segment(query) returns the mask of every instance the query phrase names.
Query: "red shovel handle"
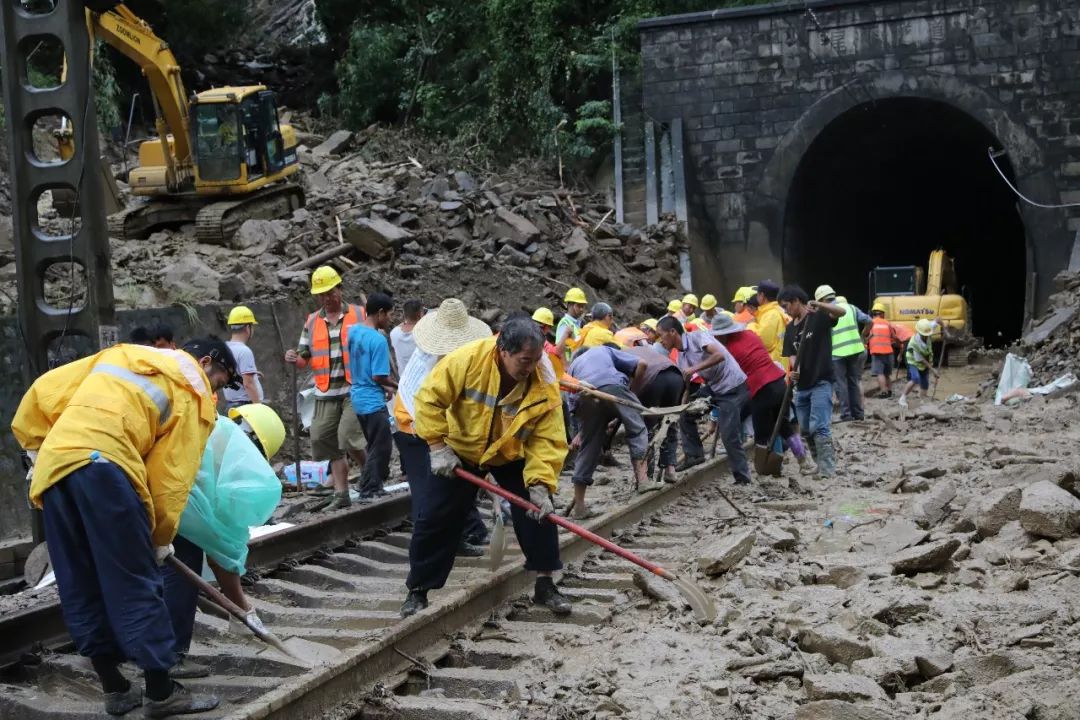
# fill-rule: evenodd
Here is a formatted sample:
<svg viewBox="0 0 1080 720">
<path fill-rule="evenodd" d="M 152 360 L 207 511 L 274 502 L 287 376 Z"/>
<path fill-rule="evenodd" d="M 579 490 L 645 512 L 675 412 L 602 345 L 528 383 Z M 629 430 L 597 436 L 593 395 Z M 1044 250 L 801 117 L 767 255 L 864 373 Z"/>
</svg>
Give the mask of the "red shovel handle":
<svg viewBox="0 0 1080 720">
<path fill-rule="evenodd" d="M 554 513 L 550 513 L 544 517 L 549 521 L 659 576 L 669 579 L 674 579 L 674 575 L 663 568 L 647 561 L 635 554 L 622 548 L 608 540 Z M 457 476 L 487 491 L 498 495 L 513 504 L 527 511 L 538 512 L 539 508 L 527 500 L 498 486 L 494 485 L 458 467 L 455 471 Z"/>
</svg>

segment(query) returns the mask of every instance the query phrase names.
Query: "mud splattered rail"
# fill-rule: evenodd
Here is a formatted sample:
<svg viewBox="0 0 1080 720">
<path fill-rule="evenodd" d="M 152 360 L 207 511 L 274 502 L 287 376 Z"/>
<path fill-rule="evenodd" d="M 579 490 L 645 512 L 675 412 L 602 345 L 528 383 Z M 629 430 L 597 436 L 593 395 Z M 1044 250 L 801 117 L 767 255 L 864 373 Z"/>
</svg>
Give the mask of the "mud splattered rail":
<svg viewBox="0 0 1080 720">
<path fill-rule="evenodd" d="M 405 672 L 419 654 L 429 656 L 452 632 L 466 626 L 524 592 L 533 581 L 521 566 L 519 548 L 510 546 L 500 570 L 490 571 L 487 558 L 459 558 L 445 590 L 433 596 L 431 608 L 403 621 L 398 614 L 408 567 L 408 533 L 391 531 L 371 540 L 354 541 L 355 536 L 372 534 L 370 529 L 394 523 L 390 500 L 342 515 L 343 520 L 324 526 L 331 518 L 307 526 L 293 537 L 264 548 L 274 535 L 253 549 L 254 566 L 278 568 L 264 574 L 249 592 L 260 615 L 279 635 L 308 642 L 313 669 L 249 640 L 244 631 L 215 616 L 199 613 L 190 660 L 210 666 L 209 678 L 185 681 L 193 690 L 217 693 L 223 702 L 217 710 L 198 717 L 255 720 L 263 718 L 352 718 L 377 681 Z M 0 678 L 0 716 L 14 720 L 101 718 L 100 692 L 87 660 L 62 652 L 41 654 L 38 664 L 19 664 Z M 655 493 L 636 497 L 587 523 L 590 530 L 605 537 L 661 510 L 716 475 L 722 459 L 695 468 L 674 485 Z M 559 535 L 563 561 L 578 561 L 594 550 L 594 545 L 574 535 Z M 570 595 L 611 592 L 567 583 Z M 408 510 L 407 499 L 398 510 L 402 520 Z M 529 612 L 543 616 L 545 609 L 532 607 Z M 376 512 L 384 515 L 378 523 L 372 520 Z"/>
</svg>

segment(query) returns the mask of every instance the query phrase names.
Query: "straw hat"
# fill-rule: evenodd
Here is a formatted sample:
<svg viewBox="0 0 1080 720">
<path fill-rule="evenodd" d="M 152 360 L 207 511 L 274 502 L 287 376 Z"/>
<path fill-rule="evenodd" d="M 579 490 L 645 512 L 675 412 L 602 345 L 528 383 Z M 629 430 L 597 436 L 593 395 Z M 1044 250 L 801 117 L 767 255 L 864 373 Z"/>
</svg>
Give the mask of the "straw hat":
<svg viewBox="0 0 1080 720">
<path fill-rule="evenodd" d="M 421 351 L 433 355 L 445 355 L 470 342 L 492 336 L 492 332 L 488 325 L 479 319 L 469 316 L 466 306 L 460 299 L 448 298 L 441 303 L 438 309 L 427 314 L 417 322 L 413 330 L 413 337 L 416 345 Z"/>
</svg>

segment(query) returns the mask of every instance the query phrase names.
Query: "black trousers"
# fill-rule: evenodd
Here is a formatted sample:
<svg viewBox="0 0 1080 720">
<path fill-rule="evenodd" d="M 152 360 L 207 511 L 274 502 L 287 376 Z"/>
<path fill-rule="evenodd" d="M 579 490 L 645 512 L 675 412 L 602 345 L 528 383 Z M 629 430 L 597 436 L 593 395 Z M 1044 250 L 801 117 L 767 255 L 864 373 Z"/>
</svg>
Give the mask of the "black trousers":
<svg viewBox="0 0 1080 720">
<path fill-rule="evenodd" d="M 388 411 L 384 408 L 369 414 L 356 414 L 368 446 L 368 456 L 361 473 L 359 492 L 363 495 L 369 495 L 381 492 L 389 474 L 389 464 L 391 457 L 393 444 Z"/>
<path fill-rule="evenodd" d="M 393 434 L 410 488 L 410 517 L 415 525 L 418 509 L 426 502 L 430 495 L 430 485 L 432 481 L 441 481 L 446 480 L 432 475 L 430 471 L 430 455 L 427 443 L 413 434 L 398 431 Z M 473 544 L 484 544 L 488 537 L 488 531 L 479 512 L 474 503 L 468 515 L 464 529 L 462 539 Z"/>
<path fill-rule="evenodd" d="M 774 429 L 786 390 L 786 384 L 783 378 L 779 378 L 760 388 L 750 401 L 750 407 L 755 443 L 762 446 L 767 445 Z M 789 417 L 785 417 L 780 426 L 779 437 L 786 439 L 791 436 L 793 432 Z"/>
<path fill-rule="evenodd" d="M 478 487 L 456 477 L 447 478 L 428 473 L 428 482 L 423 501 L 416 509 L 413 533 L 410 544 L 410 571 L 405 585 L 411 590 L 430 590 L 443 588 L 453 567 L 456 553 L 470 510 L 474 510 Z M 552 572 L 562 568 L 556 526 L 546 521 L 537 522 L 528 517 L 524 510 L 512 505 L 511 510 L 515 534 L 525 557 L 525 570 L 540 572 Z M 522 460 L 485 470 L 465 465 L 466 470 L 478 475 L 491 474 L 501 487 L 521 497 L 528 498 L 523 475 L 525 464 Z"/>
<path fill-rule="evenodd" d="M 664 369 L 638 394 L 642 404 L 648 407 L 668 407 L 680 404 L 685 387 L 685 382 L 681 371 L 676 366 Z M 678 434 L 677 423 L 670 423 L 667 428 L 666 436 L 661 442 L 659 457 L 661 467 L 676 464 Z M 656 432 L 662 421 L 661 417 L 646 417 L 645 420 L 648 431 L 650 444 L 652 443 Z"/>
</svg>

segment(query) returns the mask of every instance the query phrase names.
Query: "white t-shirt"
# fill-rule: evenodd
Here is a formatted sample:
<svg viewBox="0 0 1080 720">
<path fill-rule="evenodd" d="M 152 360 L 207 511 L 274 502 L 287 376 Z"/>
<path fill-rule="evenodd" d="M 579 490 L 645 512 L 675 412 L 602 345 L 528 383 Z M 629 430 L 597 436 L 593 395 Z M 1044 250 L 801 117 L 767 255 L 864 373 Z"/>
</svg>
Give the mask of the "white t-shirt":
<svg viewBox="0 0 1080 720">
<path fill-rule="evenodd" d="M 397 360 L 397 366 L 399 374 L 403 374 L 416 347 L 412 331 L 404 331 L 400 325 L 393 328 L 390 333 L 391 344 Z"/>
<path fill-rule="evenodd" d="M 262 402 L 265 397 L 257 370 L 253 353 L 246 344 L 236 341 L 227 341 L 228 346 L 232 352 L 236 361 L 238 373 L 242 375 L 254 374 L 254 379 L 258 394 L 257 402 Z M 227 406 L 251 403 L 246 389 L 242 386 L 236 390 L 225 388 L 223 394 Z"/>
</svg>

